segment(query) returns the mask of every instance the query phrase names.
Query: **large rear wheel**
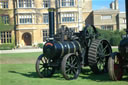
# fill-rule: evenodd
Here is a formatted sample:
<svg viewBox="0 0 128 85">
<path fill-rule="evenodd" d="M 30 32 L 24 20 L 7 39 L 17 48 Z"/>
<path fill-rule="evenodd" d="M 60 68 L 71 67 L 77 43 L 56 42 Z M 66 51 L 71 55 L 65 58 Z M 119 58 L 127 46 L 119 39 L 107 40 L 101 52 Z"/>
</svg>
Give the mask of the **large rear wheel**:
<svg viewBox="0 0 128 85">
<path fill-rule="evenodd" d="M 89 65 L 91 69 L 95 74 L 99 73 L 103 73 L 103 72 L 107 71 L 107 66 L 108 58 L 112 52 L 112 50 L 110 44 L 105 40 L 94 40 L 91 44 L 91 46 L 89 48 L 88 59 Z"/>
<path fill-rule="evenodd" d="M 108 69 L 109 75 L 112 80 L 121 80 L 123 75 L 123 71 L 122 64 L 121 65 L 122 60 L 119 54 L 120 53 L 115 53 L 117 52 L 113 53 L 109 58 L 108 63 Z"/>
</svg>

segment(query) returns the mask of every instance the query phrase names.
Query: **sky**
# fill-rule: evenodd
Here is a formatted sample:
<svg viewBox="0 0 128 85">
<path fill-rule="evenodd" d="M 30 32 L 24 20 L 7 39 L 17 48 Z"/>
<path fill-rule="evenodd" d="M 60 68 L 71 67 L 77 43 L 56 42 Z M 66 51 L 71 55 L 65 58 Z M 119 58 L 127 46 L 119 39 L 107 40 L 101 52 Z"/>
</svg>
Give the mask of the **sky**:
<svg viewBox="0 0 128 85">
<path fill-rule="evenodd" d="M 92 4 L 93 10 L 95 10 L 104 8 L 108 7 L 106 8 L 110 8 L 109 5 L 112 1 L 115 1 L 113 0 L 92 0 L 92 2 L 93 6 Z M 119 0 L 119 8 L 121 12 L 124 12 L 125 10 L 125 0 Z"/>
</svg>

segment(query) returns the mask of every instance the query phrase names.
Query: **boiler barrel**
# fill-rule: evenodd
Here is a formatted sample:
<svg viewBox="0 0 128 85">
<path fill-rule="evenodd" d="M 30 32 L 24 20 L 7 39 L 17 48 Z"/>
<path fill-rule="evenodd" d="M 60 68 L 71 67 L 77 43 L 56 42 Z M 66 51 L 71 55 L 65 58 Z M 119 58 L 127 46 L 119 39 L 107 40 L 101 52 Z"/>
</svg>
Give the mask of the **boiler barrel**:
<svg viewBox="0 0 128 85">
<path fill-rule="evenodd" d="M 81 51 L 81 46 L 79 42 L 77 41 L 62 41 L 64 42 L 56 41 L 51 41 L 47 42 L 44 46 L 43 50 L 44 54 L 47 58 L 52 58 L 61 57 L 69 53 L 74 53 L 80 51 Z"/>
</svg>

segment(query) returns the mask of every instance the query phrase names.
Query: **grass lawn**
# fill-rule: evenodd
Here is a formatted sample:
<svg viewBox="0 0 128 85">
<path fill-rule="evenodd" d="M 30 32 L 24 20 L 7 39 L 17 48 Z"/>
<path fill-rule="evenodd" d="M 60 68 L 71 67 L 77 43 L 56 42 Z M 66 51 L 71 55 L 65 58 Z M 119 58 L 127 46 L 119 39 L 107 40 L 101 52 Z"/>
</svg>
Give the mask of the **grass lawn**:
<svg viewBox="0 0 128 85">
<path fill-rule="evenodd" d="M 79 79 L 69 81 L 65 80 L 61 74 L 59 73 L 54 74 L 53 77 L 49 78 L 39 78 L 35 71 L 35 64 L 37 57 L 42 53 L 18 53 L 14 54 L 0 54 L 0 85 L 127 85 L 128 83 L 128 77 L 126 76 L 125 75 L 122 81 L 111 81 L 107 73 L 101 75 L 97 75 L 93 74 L 89 68 L 89 67 L 84 68 L 83 73 L 80 74 L 78 78 Z M 115 51 L 117 51 L 117 49 L 112 50 Z"/>
</svg>

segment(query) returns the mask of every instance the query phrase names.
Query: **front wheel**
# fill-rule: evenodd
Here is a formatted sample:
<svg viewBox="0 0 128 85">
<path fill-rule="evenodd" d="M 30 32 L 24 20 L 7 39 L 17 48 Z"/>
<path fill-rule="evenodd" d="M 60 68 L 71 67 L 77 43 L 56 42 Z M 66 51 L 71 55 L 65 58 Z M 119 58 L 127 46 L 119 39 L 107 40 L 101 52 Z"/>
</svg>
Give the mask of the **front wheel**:
<svg viewBox="0 0 128 85">
<path fill-rule="evenodd" d="M 121 64 L 122 60 L 120 55 L 119 57 L 119 53 L 115 53 L 117 52 L 113 53 L 109 58 L 108 63 L 108 71 L 109 75 L 112 80 L 117 80 L 115 81 L 120 80 L 121 80 L 123 75 L 123 69 Z"/>
<path fill-rule="evenodd" d="M 52 62 L 52 60 L 47 59 L 43 54 L 39 56 L 36 62 L 36 71 L 40 78 L 41 77 L 42 78 L 47 77 L 51 77 L 52 76 L 54 72 L 54 68 L 49 66 L 50 62 Z"/>
<path fill-rule="evenodd" d="M 61 70 L 63 75 L 66 80 L 70 80 L 75 79 L 79 76 L 80 70 L 81 69 L 80 62 L 78 56 L 72 53 L 68 53 L 70 54 L 65 55 L 62 61 L 61 66 Z"/>
</svg>

